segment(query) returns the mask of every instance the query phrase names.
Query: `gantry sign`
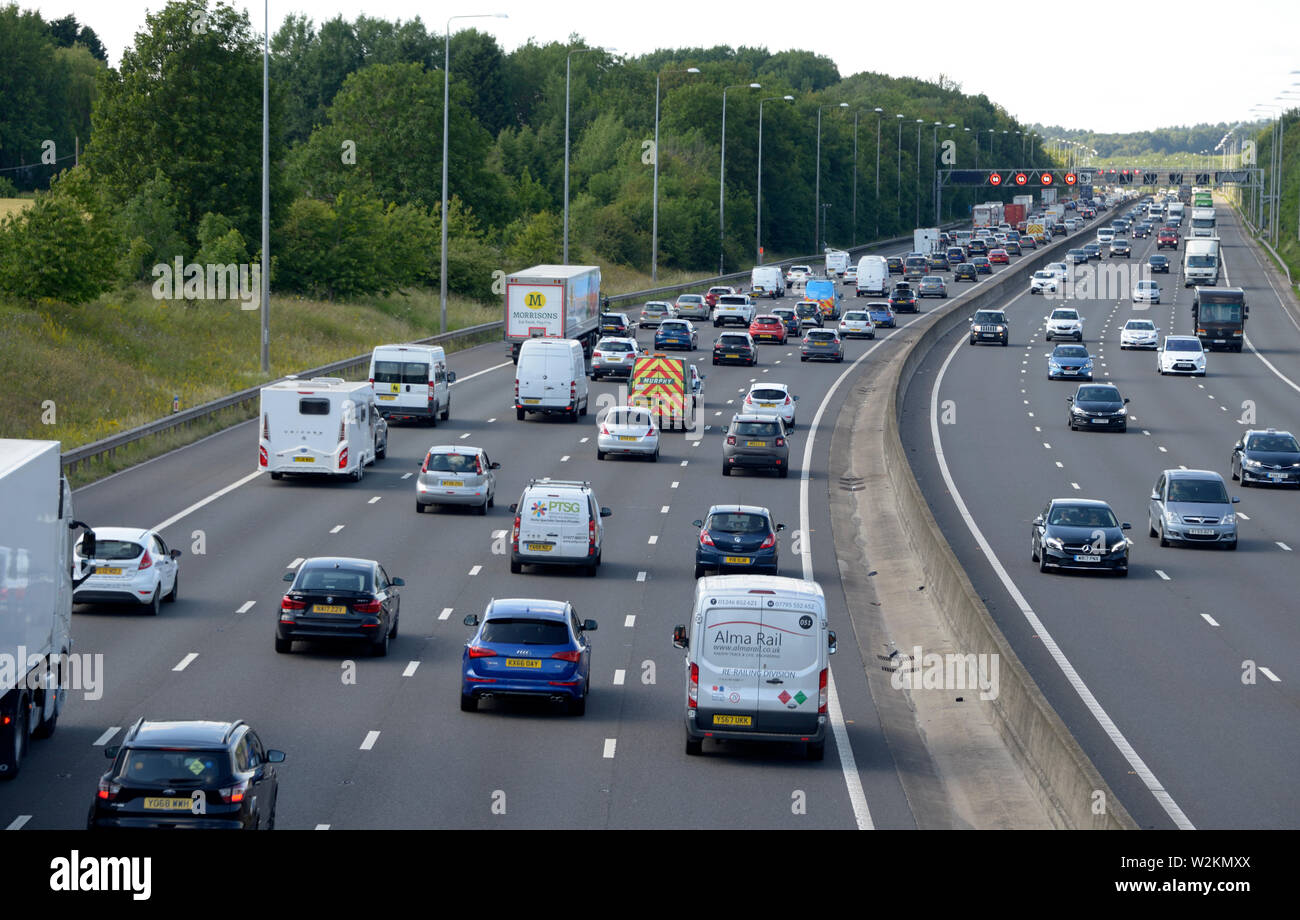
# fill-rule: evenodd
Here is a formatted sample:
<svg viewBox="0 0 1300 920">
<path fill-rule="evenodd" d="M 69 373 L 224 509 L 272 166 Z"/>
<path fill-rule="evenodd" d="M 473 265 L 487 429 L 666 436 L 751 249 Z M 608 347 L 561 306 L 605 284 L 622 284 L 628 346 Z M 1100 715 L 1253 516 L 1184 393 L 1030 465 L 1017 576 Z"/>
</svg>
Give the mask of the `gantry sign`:
<svg viewBox="0 0 1300 920">
<path fill-rule="evenodd" d="M 1047 170 L 1039 168 L 1001 169 L 990 170 L 944 169 L 938 172 L 940 186 L 981 186 L 991 188 L 1045 188 L 1102 185 L 1124 185 L 1173 187 L 1185 184 L 1218 188 L 1229 184 L 1244 188 L 1255 188 L 1261 183 L 1262 170 L 1256 167 L 1227 170 L 1194 172 L 1177 167 L 1107 168 L 1098 167 L 1073 170 Z"/>
</svg>

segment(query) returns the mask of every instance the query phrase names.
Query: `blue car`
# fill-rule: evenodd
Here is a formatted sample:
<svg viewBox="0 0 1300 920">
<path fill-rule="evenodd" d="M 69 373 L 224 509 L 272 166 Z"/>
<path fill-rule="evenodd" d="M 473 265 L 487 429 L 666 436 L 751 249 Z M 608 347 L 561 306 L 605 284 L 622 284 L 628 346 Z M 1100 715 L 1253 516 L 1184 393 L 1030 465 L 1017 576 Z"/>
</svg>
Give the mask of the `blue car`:
<svg viewBox="0 0 1300 920">
<path fill-rule="evenodd" d="M 877 326 L 886 326 L 890 328 L 896 328 L 896 318 L 893 310 L 890 304 L 886 302 L 870 302 L 867 306 L 867 310 L 871 317 L 873 324 Z"/>
<path fill-rule="evenodd" d="M 696 351 L 698 343 L 698 334 L 690 322 L 683 320 L 672 319 L 662 321 L 655 334 L 654 343 L 655 350 L 663 350 L 669 348 L 673 348 Z"/>
<path fill-rule="evenodd" d="M 1074 345 L 1057 345 L 1048 358 L 1048 379 L 1082 379 L 1091 381 L 1093 377 L 1093 360 L 1085 346 L 1076 344 Z"/>
<path fill-rule="evenodd" d="M 588 696 L 591 650 L 585 634 L 598 628 L 595 620 L 579 620 L 572 605 L 563 601 L 513 598 L 491 600 L 481 618 L 473 613 L 465 617 L 464 624 L 478 629 L 467 643 L 463 655 L 460 703 L 462 711 L 474 712 L 484 697 L 511 696 L 542 698 L 566 703 L 570 714 L 584 715 Z"/>
<path fill-rule="evenodd" d="M 784 524 L 773 524 L 770 512 L 764 507 L 743 505 L 713 505 L 706 519 L 692 522 L 700 531 L 697 543 L 695 562 L 695 578 L 701 578 L 709 569 L 716 569 L 719 574 L 738 571 L 750 571 L 778 574 L 777 533 L 784 530 Z"/>
</svg>

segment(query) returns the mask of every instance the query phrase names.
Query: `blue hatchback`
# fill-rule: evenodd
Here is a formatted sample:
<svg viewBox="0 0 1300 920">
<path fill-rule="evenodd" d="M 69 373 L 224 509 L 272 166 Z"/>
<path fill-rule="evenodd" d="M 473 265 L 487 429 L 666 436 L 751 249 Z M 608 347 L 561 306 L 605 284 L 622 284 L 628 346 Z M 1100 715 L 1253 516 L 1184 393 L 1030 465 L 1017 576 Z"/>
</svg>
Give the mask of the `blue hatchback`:
<svg viewBox="0 0 1300 920">
<path fill-rule="evenodd" d="M 693 351 L 697 350 L 698 334 L 692 325 L 685 321 L 679 320 L 665 320 L 660 325 L 654 337 L 654 350 L 662 350 L 668 348 L 675 348 Z"/>
<path fill-rule="evenodd" d="M 895 315 L 890 304 L 883 302 L 872 302 L 867 305 L 867 309 L 871 317 L 873 324 L 877 326 L 886 326 L 892 328 L 896 328 L 896 320 Z"/>
<path fill-rule="evenodd" d="M 693 522 L 700 531 L 697 543 L 695 563 L 695 577 L 700 578 L 710 569 L 716 569 L 719 574 L 735 571 L 754 571 L 778 574 L 778 558 L 777 533 L 784 530 L 784 524 L 773 524 L 770 512 L 764 507 L 743 505 L 713 505 L 706 519 Z"/>
<path fill-rule="evenodd" d="M 492 600 L 481 618 L 473 613 L 465 617 L 464 624 L 478 629 L 464 648 L 462 669 L 461 710 L 475 712 L 481 698 L 500 696 L 532 696 L 566 703 L 571 714 L 584 715 L 589 687 L 591 649 L 585 634 L 598 628 L 595 620 L 580 621 L 571 603 L 560 601 L 516 598 Z"/>
</svg>

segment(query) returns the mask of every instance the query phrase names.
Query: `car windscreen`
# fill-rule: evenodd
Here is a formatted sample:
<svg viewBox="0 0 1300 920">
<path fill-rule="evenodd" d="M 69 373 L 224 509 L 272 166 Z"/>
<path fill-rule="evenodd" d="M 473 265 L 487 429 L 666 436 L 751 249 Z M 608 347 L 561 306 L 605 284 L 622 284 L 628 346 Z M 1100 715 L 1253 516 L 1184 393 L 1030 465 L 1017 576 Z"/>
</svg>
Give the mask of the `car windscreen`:
<svg viewBox="0 0 1300 920">
<path fill-rule="evenodd" d="M 472 474 L 477 472 L 478 468 L 477 457 L 463 454 L 431 453 L 426 460 L 426 470 L 432 472 L 446 472 Z"/>
<path fill-rule="evenodd" d="M 1203 351 L 1199 340 L 1178 339 L 1167 339 L 1165 346 L 1167 351 L 1175 351 L 1198 352 Z"/>
<path fill-rule="evenodd" d="M 1053 357 L 1060 358 L 1086 358 L 1089 356 L 1086 348 L 1078 345 L 1072 346 L 1058 346 L 1053 353 Z"/>
<path fill-rule="evenodd" d="M 1109 508 L 1096 506 L 1058 505 L 1053 508 L 1048 520 L 1048 524 L 1066 526 L 1113 528 L 1119 525 L 1113 513 Z"/>
<path fill-rule="evenodd" d="M 756 421 L 742 421 L 735 423 L 734 434 L 738 435 L 756 437 L 774 437 L 780 434 L 776 422 Z"/>
<path fill-rule="evenodd" d="M 1055 279 L 1054 273 L 1047 271 L 1037 271 L 1034 276 L 1036 279 L 1047 280 Z"/>
<path fill-rule="evenodd" d="M 1229 499 L 1223 482 L 1216 479 L 1179 478 L 1170 480 L 1168 488 L 1168 500 L 1178 502 L 1191 502 L 1227 504 Z"/>
<path fill-rule="evenodd" d="M 1077 320 L 1078 318 L 1077 312 L 1073 310 L 1065 310 L 1059 309 L 1053 311 L 1051 318 L 1055 320 Z"/>
<path fill-rule="evenodd" d="M 736 534 L 754 534 L 767 533 L 770 529 L 768 521 L 763 515 L 752 513 L 715 513 L 709 517 L 706 527 L 709 531 Z"/>
<path fill-rule="evenodd" d="M 1132 320 L 1127 323 L 1125 328 L 1131 330 L 1150 331 L 1155 329 L 1153 322 L 1146 320 Z"/>
<path fill-rule="evenodd" d="M 430 380 L 428 363 L 419 362 L 381 361 L 376 360 L 374 364 L 374 382 L 381 383 L 427 384 Z"/>
<path fill-rule="evenodd" d="M 120 753 L 116 780 L 127 785 L 170 786 L 207 788 L 229 780 L 232 774 L 229 754 L 223 750 L 173 750 L 127 749 Z"/>
<path fill-rule="evenodd" d="M 291 589 L 301 591 L 327 591 L 358 594 L 369 592 L 371 587 L 371 571 L 352 568 L 337 568 L 332 567 L 313 567 L 302 570 Z"/>
<path fill-rule="evenodd" d="M 1253 436 L 1246 442 L 1246 449 L 1253 451 L 1278 452 L 1300 452 L 1300 446 L 1292 435 L 1271 434 Z"/>
<path fill-rule="evenodd" d="M 988 311 L 979 311 L 975 314 L 974 321 L 975 324 L 1002 324 L 1005 320 L 1004 314 Z"/>
<path fill-rule="evenodd" d="M 96 541 L 94 559 L 104 561 L 123 561 L 135 559 L 143 553 L 143 546 L 132 541 L 100 539 Z M 82 552 L 82 544 L 78 543 L 78 553 Z"/>
<path fill-rule="evenodd" d="M 642 309 L 642 313 L 652 315 L 668 312 L 668 306 L 661 304 L 646 304 Z"/>
<path fill-rule="evenodd" d="M 1076 401 L 1087 402 L 1120 402 L 1121 398 L 1117 389 L 1106 386 L 1086 386 L 1080 388 L 1076 397 Z"/>
<path fill-rule="evenodd" d="M 808 333 L 808 340 L 815 342 L 833 343 L 837 340 L 834 332 L 825 332 L 814 330 Z"/>
<path fill-rule="evenodd" d="M 483 625 L 480 638 L 482 642 L 522 645 L 527 646 L 540 645 L 553 646 L 571 644 L 571 638 L 568 627 L 564 621 L 524 617 L 494 617 L 487 620 Z"/>
</svg>

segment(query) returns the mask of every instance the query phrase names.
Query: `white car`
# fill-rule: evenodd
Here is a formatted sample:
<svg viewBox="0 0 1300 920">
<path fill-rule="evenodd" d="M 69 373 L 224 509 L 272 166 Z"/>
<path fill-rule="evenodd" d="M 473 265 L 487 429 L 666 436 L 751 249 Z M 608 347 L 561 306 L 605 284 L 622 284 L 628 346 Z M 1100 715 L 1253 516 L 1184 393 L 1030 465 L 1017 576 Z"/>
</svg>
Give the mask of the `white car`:
<svg viewBox="0 0 1300 920">
<path fill-rule="evenodd" d="M 811 267 L 807 265 L 793 265 L 786 271 L 786 279 L 787 285 L 802 284 L 814 276 Z"/>
<path fill-rule="evenodd" d="M 169 549 L 157 532 L 138 528 L 112 527 L 94 527 L 95 543 L 93 556 L 82 556 L 85 538 L 75 546 L 75 560 L 89 559 L 87 567 L 93 570 L 92 574 L 74 590 L 73 602 L 77 604 L 128 604 L 145 606 L 149 615 L 158 615 L 161 601 L 175 602 L 178 595 L 178 565 L 176 560 L 181 554 L 181 550 Z M 82 569 L 74 564 L 74 571 Z"/>
<path fill-rule="evenodd" d="M 1047 264 L 1045 270 L 1052 273 L 1060 282 L 1065 282 L 1069 276 L 1069 266 L 1064 262 L 1052 262 Z"/>
<path fill-rule="evenodd" d="M 1071 338 L 1083 342 L 1083 327 L 1084 321 L 1076 309 L 1063 307 L 1055 309 L 1050 316 L 1044 318 L 1046 325 L 1045 340 L 1050 341 L 1056 338 Z"/>
<path fill-rule="evenodd" d="M 1116 234 L 1112 228 L 1103 228 L 1098 231 L 1096 241 L 1100 245 L 1104 247 L 1108 246 L 1113 240 Z"/>
<path fill-rule="evenodd" d="M 1173 374 L 1187 374 L 1204 377 L 1206 373 L 1206 356 L 1199 338 L 1195 336 L 1177 335 L 1165 336 L 1163 347 L 1157 351 L 1157 368 L 1160 375 Z"/>
<path fill-rule="evenodd" d="M 658 461 L 660 433 L 654 417 L 648 409 L 628 406 L 613 406 L 598 415 L 597 460 L 604 460 L 609 454 L 620 454 L 646 456 L 653 462 Z"/>
<path fill-rule="evenodd" d="M 752 384 L 749 393 L 745 396 L 741 413 L 748 415 L 775 415 L 781 417 L 785 424 L 786 429 L 791 429 L 795 426 L 796 402 L 799 398 L 790 394 L 788 385 L 780 383 L 765 382 Z"/>
<path fill-rule="evenodd" d="M 606 375 L 629 376 L 637 358 L 642 353 L 639 345 L 635 339 L 628 337 L 601 337 L 593 349 L 590 366 L 590 376 L 597 380 Z"/>
<path fill-rule="evenodd" d="M 843 338 L 858 336 L 870 339 L 875 339 L 874 324 L 868 311 L 864 310 L 850 310 L 845 313 L 838 325 L 838 334 Z"/>
<path fill-rule="evenodd" d="M 1159 342 L 1159 331 L 1151 320 L 1139 319 L 1129 319 L 1121 330 L 1120 345 L 1121 349 L 1136 348 L 1144 348 L 1157 349 Z"/>
<path fill-rule="evenodd" d="M 844 284 L 856 284 L 858 274 L 856 266 L 851 266 L 843 272 L 842 279 Z"/>
<path fill-rule="evenodd" d="M 1157 282 L 1150 280 L 1137 281 L 1132 296 L 1133 303 L 1152 303 L 1156 304 L 1160 303 L 1161 290 Z"/>
<path fill-rule="evenodd" d="M 1057 293 L 1060 282 L 1055 273 L 1045 270 L 1035 271 L 1030 283 L 1029 294 Z"/>
</svg>

